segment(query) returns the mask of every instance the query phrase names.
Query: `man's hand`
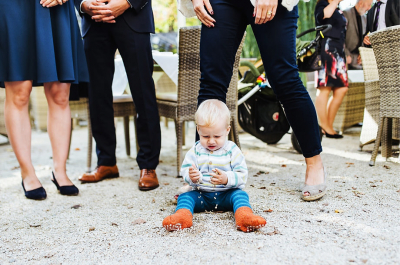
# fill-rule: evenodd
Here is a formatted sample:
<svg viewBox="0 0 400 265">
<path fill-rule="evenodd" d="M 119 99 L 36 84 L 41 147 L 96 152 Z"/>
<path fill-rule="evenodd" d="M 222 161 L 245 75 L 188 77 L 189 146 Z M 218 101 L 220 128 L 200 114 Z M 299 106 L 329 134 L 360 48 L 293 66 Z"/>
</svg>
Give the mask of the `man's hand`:
<svg viewBox="0 0 400 265">
<path fill-rule="evenodd" d="M 100 4 L 105 4 L 103 5 L 93 5 L 91 9 L 94 11 L 111 11 L 111 12 L 110 16 L 104 18 L 103 13 L 98 16 L 92 16 L 92 17 L 96 22 L 100 22 L 115 23 L 115 18 L 116 18 L 121 15 L 128 9 L 131 7 L 127 0 L 96 0 L 96 2 Z M 109 19 L 112 17 L 114 19 Z"/>
<path fill-rule="evenodd" d="M 89 15 L 97 22 L 103 22 L 103 20 L 105 20 L 104 22 L 115 23 L 115 21 L 113 22 L 114 18 L 111 14 L 111 10 L 94 10 L 93 7 L 98 6 L 106 6 L 106 4 L 104 3 L 100 3 L 95 0 L 90 0 L 83 2 L 81 8 L 83 12 Z"/>
<path fill-rule="evenodd" d="M 219 169 L 213 169 L 213 172 L 215 173 L 211 173 L 209 174 L 213 177 L 210 180 L 213 185 L 226 185 L 228 182 L 228 178 L 226 172 L 223 171 Z"/>
<path fill-rule="evenodd" d="M 357 58 L 357 62 L 360 66 L 362 64 L 362 60 L 360 55 L 359 54 Z"/>
<path fill-rule="evenodd" d="M 253 17 L 255 17 L 255 24 L 263 24 L 273 19 L 276 13 L 278 2 L 278 0 L 257 0 L 255 4 L 254 12 L 253 13 Z"/>
<path fill-rule="evenodd" d="M 45 7 L 49 8 L 57 5 L 61 5 L 67 2 L 69 0 L 41 0 L 40 3 L 43 7 Z"/>
<path fill-rule="evenodd" d="M 371 45 L 371 43 L 368 35 L 364 37 L 363 43 L 367 45 Z"/>
<path fill-rule="evenodd" d="M 213 10 L 209 0 L 192 0 L 193 6 L 194 6 L 194 10 L 198 18 L 202 23 L 208 27 L 214 27 L 215 19 L 210 16 L 209 14 L 214 15 Z"/>
<path fill-rule="evenodd" d="M 192 182 L 194 183 L 198 183 L 198 180 L 199 182 L 201 176 L 200 172 L 196 167 L 196 166 L 192 164 L 192 165 L 189 169 L 189 176 Z"/>
</svg>

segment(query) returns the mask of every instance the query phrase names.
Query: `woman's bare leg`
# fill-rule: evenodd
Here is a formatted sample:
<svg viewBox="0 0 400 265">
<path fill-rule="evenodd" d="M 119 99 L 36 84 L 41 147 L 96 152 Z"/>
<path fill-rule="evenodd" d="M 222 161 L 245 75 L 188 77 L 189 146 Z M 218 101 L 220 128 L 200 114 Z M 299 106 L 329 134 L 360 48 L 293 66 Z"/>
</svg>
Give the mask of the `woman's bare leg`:
<svg viewBox="0 0 400 265">
<path fill-rule="evenodd" d="M 66 173 L 66 163 L 68 155 L 70 137 L 71 127 L 71 116 L 69 104 L 70 83 L 51 82 L 51 83 L 44 83 L 46 97 L 48 102 L 48 132 L 52 146 L 54 173 L 60 186 L 73 185 Z"/>
<path fill-rule="evenodd" d="M 319 87 L 317 91 L 317 95 L 315 103 L 315 105 L 320 126 L 324 129 L 326 133 L 331 134 L 336 134 L 336 132 L 333 128 L 333 123 L 331 124 L 329 123 L 328 116 L 328 109 L 329 95 L 332 89 L 331 87 Z"/>
<path fill-rule="evenodd" d="M 328 128 L 332 128 L 333 130 L 333 123 L 339 108 L 341 106 L 343 99 L 348 91 L 348 87 L 339 87 L 333 89 L 333 95 L 328 104 L 327 115 Z"/>
<path fill-rule="evenodd" d="M 8 136 L 14 152 L 19 163 L 21 171 L 21 175 L 24 183 L 25 189 L 28 191 L 36 189 L 42 186 L 35 173 L 31 158 L 31 128 L 29 114 L 28 110 L 30 94 L 32 90 L 32 81 L 16 81 L 14 82 L 5 82 L 6 91 L 5 108 L 5 120 Z"/>
</svg>

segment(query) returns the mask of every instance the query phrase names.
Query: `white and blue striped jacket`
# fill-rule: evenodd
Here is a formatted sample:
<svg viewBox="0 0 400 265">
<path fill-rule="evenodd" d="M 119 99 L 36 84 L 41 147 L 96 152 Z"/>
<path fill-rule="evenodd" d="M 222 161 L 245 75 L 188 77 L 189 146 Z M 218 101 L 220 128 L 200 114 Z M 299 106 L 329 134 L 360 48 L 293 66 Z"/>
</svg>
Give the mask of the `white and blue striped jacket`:
<svg viewBox="0 0 400 265">
<path fill-rule="evenodd" d="M 209 191 L 207 192 L 216 191 L 222 191 L 236 188 L 243 189 L 247 181 L 248 171 L 244 156 L 236 144 L 231 141 L 227 141 L 223 147 L 215 151 L 211 151 L 203 147 L 199 141 L 187 152 L 181 168 L 181 175 L 188 184 L 192 186 L 194 190 Z M 216 168 L 225 171 L 228 177 L 228 181 L 226 185 L 213 185 L 210 181 L 212 170 Z M 189 176 L 189 168 L 193 165 L 197 167 L 201 174 L 199 183 L 193 183 Z"/>
</svg>

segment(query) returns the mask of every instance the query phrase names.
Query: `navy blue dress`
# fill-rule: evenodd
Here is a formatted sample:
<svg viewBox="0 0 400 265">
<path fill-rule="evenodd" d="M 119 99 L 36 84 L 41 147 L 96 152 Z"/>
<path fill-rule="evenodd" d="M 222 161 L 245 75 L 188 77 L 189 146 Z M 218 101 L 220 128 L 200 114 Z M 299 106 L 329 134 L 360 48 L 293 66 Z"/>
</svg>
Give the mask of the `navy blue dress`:
<svg viewBox="0 0 400 265">
<path fill-rule="evenodd" d="M 4 1 L 0 0 L 0 87 L 4 87 L 4 81 L 16 81 L 33 80 L 33 86 L 39 86 L 46 82 L 58 81 L 67 83 L 76 84 L 83 82 L 89 82 L 89 77 L 84 53 L 83 44 L 78 25 L 74 5 L 74 0 L 70 0 L 61 6 L 57 6 L 49 8 L 45 8 L 40 5 L 40 0 L 20 0 Z"/>
</svg>

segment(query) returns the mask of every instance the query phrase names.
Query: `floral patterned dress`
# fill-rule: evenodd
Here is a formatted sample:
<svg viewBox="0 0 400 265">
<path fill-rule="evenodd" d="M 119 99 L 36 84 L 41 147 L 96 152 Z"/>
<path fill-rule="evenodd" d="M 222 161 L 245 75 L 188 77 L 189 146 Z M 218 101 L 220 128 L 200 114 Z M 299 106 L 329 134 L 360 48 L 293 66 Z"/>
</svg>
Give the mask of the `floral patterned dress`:
<svg viewBox="0 0 400 265">
<path fill-rule="evenodd" d="M 348 87 L 348 80 L 346 66 L 346 61 L 344 47 L 345 49 L 345 41 L 347 25 L 347 20 L 344 16 L 342 10 L 336 9 L 330 18 L 323 19 L 323 10 L 329 3 L 325 0 L 320 0 L 317 5 L 315 12 L 316 22 L 316 26 L 327 24 L 332 24 L 332 30 L 326 34 L 321 43 L 321 61 L 324 68 L 319 71 L 318 76 L 317 86 L 322 87 L 326 86 L 333 87 Z"/>
</svg>

